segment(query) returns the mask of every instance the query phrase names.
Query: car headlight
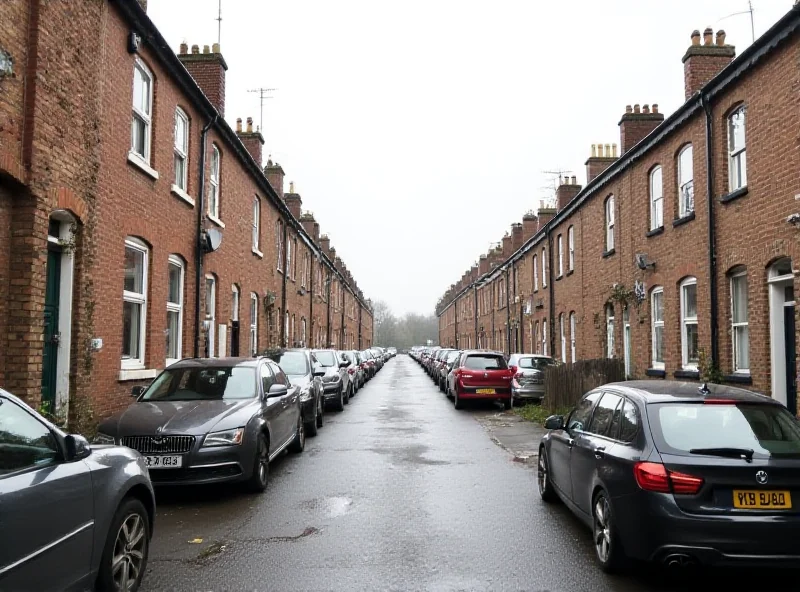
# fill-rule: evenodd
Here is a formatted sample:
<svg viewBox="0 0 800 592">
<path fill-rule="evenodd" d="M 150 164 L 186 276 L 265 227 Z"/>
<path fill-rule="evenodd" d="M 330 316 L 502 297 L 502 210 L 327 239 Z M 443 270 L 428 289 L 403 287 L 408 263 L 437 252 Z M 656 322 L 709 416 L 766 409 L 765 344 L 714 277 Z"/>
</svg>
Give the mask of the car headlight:
<svg viewBox="0 0 800 592">
<path fill-rule="evenodd" d="M 242 443 L 244 432 L 244 427 L 236 428 L 235 429 L 213 432 L 206 435 L 202 447 L 210 447 L 232 445 L 238 445 Z"/>
<path fill-rule="evenodd" d="M 310 385 L 306 385 L 301 389 L 300 394 L 300 400 L 302 401 L 306 401 L 312 398 L 311 392 Z"/>
<path fill-rule="evenodd" d="M 112 445 L 116 444 L 115 438 L 105 433 L 97 432 L 93 439 L 93 444 L 106 445 Z"/>
</svg>

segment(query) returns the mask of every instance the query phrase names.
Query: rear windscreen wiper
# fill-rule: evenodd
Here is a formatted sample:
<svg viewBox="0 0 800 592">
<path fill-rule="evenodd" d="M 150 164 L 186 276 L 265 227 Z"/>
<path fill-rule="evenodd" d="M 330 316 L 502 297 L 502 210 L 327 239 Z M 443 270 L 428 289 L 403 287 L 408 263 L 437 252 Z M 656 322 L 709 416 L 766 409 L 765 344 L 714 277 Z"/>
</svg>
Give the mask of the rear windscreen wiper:
<svg viewBox="0 0 800 592">
<path fill-rule="evenodd" d="M 720 447 L 718 448 L 698 448 L 688 450 L 692 454 L 701 454 L 715 456 L 737 458 L 742 458 L 748 462 L 752 461 L 754 450 L 745 448 L 725 447 Z"/>
</svg>

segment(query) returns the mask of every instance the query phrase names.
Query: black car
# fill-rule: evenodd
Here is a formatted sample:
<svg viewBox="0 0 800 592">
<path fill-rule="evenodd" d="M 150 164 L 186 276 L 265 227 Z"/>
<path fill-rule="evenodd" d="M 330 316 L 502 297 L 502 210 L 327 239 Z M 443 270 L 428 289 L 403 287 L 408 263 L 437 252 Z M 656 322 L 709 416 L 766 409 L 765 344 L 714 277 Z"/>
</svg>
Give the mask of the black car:
<svg viewBox="0 0 800 592">
<path fill-rule="evenodd" d="M 211 358 L 182 360 L 163 370 L 148 387 L 134 387 L 132 394 L 138 398 L 127 409 L 100 424 L 96 441 L 127 446 L 141 452 L 154 485 L 180 485 L 225 482 L 242 482 L 254 491 L 263 491 L 267 486 L 269 462 L 286 449 L 299 453 L 304 450 L 305 430 L 300 402 L 300 387 L 292 385 L 279 366 L 267 358 Z"/>
<path fill-rule="evenodd" d="M 604 572 L 620 570 L 628 558 L 657 562 L 671 566 L 702 565 L 797 565 L 800 558 L 796 540 L 800 537 L 800 423 L 775 399 L 732 387 L 667 381 L 634 381 L 604 385 L 586 394 L 568 416 L 551 416 L 544 426 L 550 430 L 542 440 L 539 453 L 538 479 L 540 495 L 545 502 L 560 499 L 592 529 L 597 560 Z"/>
<path fill-rule="evenodd" d="M 320 375 L 323 387 L 324 403 L 329 404 L 337 411 L 343 411 L 345 405 L 349 404 L 351 381 L 346 369 L 347 362 L 340 359 L 339 353 L 335 350 L 314 350 L 313 354 L 316 360 L 314 372 Z"/>
<path fill-rule="evenodd" d="M 324 420 L 324 399 L 322 382 L 320 377 L 323 373 L 314 374 L 313 369 L 316 361 L 310 349 L 288 349 L 270 353 L 268 357 L 277 363 L 288 377 L 293 385 L 300 387 L 300 399 L 307 436 L 316 436 L 319 428 L 323 426 Z"/>
</svg>

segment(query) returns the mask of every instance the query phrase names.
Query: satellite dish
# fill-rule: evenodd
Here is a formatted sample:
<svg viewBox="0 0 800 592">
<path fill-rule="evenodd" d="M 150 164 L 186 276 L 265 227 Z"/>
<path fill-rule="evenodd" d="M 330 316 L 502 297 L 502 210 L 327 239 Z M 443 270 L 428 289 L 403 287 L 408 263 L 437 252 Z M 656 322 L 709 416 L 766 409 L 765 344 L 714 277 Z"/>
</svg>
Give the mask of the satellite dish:
<svg viewBox="0 0 800 592">
<path fill-rule="evenodd" d="M 216 228 L 210 228 L 205 230 L 204 234 L 203 247 L 204 252 L 214 252 L 220 247 L 222 240 L 222 232 Z"/>
</svg>

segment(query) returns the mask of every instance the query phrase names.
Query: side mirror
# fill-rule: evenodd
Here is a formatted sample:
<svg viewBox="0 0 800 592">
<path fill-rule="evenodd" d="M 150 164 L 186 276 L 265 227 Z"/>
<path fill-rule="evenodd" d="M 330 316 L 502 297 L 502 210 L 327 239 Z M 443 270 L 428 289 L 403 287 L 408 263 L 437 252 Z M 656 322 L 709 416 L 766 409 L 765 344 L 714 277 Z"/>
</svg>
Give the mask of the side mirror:
<svg viewBox="0 0 800 592">
<path fill-rule="evenodd" d="M 288 388 L 283 384 L 273 384 L 269 389 L 267 394 L 267 398 L 273 398 L 280 397 L 284 396 L 288 394 Z"/>
<path fill-rule="evenodd" d="M 134 386 L 131 391 L 131 396 L 135 397 L 137 398 L 143 394 L 146 389 L 146 387 L 140 386 Z"/>
<path fill-rule="evenodd" d="M 83 459 L 89 456 L 91 452 L 91 448 L 87 439 L 80 435 L 74 434 L 70 434 L 65 437 L 66 451 L 66 461 L 71 462 Z"/>
<path fill-rule="evenodd" d="M 314 377 L 321 377 L 325 375 L 326 373 L 325 368 L 318 365 L 313 367 L 313 371 L 312 373 Z"/>
<path fill-rule="evenodd" d="M 339 364 L 340 369 L 341 368 L 346 368 L 348 365 L 349 367 L 349 361 L 343 360 L 341 360 Z"/>
<path fill-rule="evenodd" d="M 564 429 L 564 416 L 560 415 L 554 415 L 546 418 L 544 425 L 545 429 L 550 430 L 557 430 Z"/>
<path fill-rule="evenodd" d="M 509 365 L 509 370 L 514 374 L 516 374 L 518 370 L 517 366 L 511 365 L 510 367 Z"/>
</svg>

